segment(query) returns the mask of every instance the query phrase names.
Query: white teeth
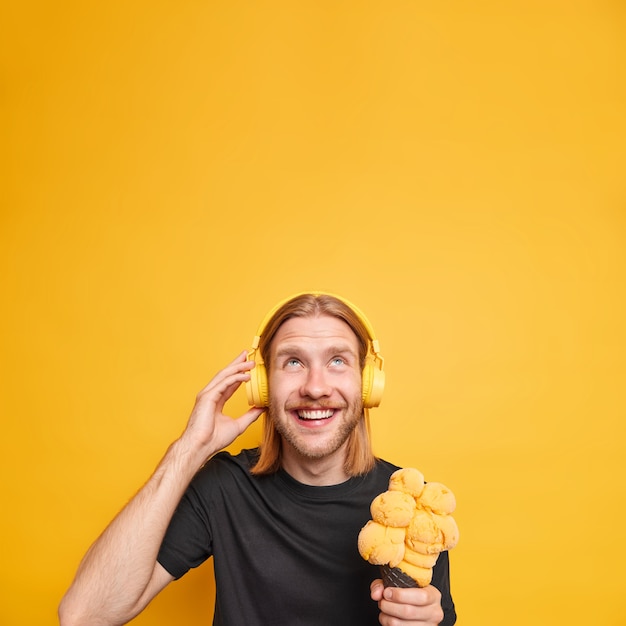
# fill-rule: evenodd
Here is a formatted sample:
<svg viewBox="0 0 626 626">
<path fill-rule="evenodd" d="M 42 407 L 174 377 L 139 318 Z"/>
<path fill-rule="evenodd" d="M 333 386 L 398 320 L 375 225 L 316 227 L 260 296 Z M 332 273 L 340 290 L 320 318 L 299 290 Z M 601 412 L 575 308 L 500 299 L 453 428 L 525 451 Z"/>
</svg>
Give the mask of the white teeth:
<svg viewBox="0 0 626 626">
<path fill-rule="evenodd" d="M 309 420 L 314 420 L 325 419 L 330 417 L 334 414 L 334 410 L 302 410 L 297 412 L 299 418 Z"/>
</svg>

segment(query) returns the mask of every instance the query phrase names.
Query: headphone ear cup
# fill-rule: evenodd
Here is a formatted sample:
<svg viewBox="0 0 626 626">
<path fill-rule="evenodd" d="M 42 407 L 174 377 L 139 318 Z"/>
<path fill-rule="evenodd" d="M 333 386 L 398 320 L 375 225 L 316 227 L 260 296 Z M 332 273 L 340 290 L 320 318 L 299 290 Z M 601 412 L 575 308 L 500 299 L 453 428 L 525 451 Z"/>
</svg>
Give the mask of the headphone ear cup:
<svg viewBox="0 0 626 626">
<path fill-rule="evenodd" d="M 367 363 L 364 367 L 362 374 L 362 398 L 364 408 L 371 408 L 379 406 L 384 388 L 385 378 L 385 372 L 372 363 Z"/>
<path fill-rule="evenodd" d="M 255 366 L 250 372 L 250 380 L 246 382 L 246 388 L 248 403 L 249 405 L 259 407 L 266 407 L 269 403 L 269 399 L 267 373 L 264 363 L 256 362 Z"/>
</svg>

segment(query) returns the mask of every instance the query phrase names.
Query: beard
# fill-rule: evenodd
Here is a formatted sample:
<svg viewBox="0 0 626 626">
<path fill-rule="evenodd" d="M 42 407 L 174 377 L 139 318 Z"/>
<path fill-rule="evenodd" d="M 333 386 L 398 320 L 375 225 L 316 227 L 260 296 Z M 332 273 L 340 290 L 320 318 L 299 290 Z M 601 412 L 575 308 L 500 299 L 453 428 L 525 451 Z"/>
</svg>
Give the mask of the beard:
<svg viewBox="0 0 626 626">
<path fill-rule="evenodd" d="M 354 403 L 342 408 L 343 414 L 340 421 L 330 436 L 322 436 L 318 437 L 313 433 L 308 435 L 302 433 L 289 415 L 270 399 L 268 410 L 268 416 L 284 443 L 293 448 L 297 454 L 309 460 L 320 460 L 329 456 L 341 449 L 363 417 L 363 403 L 361 397 Z"/>
</svg>

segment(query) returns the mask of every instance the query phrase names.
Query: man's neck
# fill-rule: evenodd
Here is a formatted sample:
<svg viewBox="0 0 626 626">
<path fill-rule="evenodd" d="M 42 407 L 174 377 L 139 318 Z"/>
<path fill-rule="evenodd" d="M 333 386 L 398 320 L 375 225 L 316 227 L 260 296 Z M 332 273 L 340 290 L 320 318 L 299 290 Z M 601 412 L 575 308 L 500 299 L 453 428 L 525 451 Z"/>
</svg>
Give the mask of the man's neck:
<svg viewBox="0 0 626 626">
<path fill-rule="evenodd" d="M 345 450 L 340 450 L 327 457 L 320 459 L 312 459 L 304 458 L 297 454 L 287 446 L 283 445 L 282 464 L 283 469 L 294 479 L 304 484 L 314 486 L 327 486 L 339 484 L 345 482 L 349 477 L 345 470 Z"/>
</svg>

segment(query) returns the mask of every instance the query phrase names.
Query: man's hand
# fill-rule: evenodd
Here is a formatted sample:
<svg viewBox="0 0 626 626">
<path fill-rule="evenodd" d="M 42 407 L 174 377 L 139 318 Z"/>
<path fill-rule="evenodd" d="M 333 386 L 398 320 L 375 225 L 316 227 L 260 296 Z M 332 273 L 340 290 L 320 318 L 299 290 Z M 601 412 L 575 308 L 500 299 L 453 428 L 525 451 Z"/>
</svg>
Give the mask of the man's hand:
<svg viewBox="0 0 626 626">
<path fill-rule="evenodd" d="M 381 613 L 379 619 L 382 626 L 398 626 L 402 625 L 425 626 L 436 626 L 443 620 L 444 616 L 441 606 L 441 593 L 432 585 L 422 588 L 384 588 L 382 580 L 378 579 L 371 583 L 371 598 L 378 603 Z"/>
<path fill-rule="evenodd" d="M 249 370 L 254 367 L 254 362 L 246 360 L 246 351 L 239 355 L 228 365 L 214 376 L 205 388 L 198 393 L 195 405 L 188 422 L 186 429 L 181 438 L 181 442 L 193 450 L 200 448 L 209 450 L 211 454 L 222 449 L 230 444 L 241 434 L 263 413 L 264 409 L 259 407 L 253 407 L 237 419 L 233 419 L 223 413 L 224 405 L 231 397 L 239 386 L 250 378 Z"/>
</svg>

